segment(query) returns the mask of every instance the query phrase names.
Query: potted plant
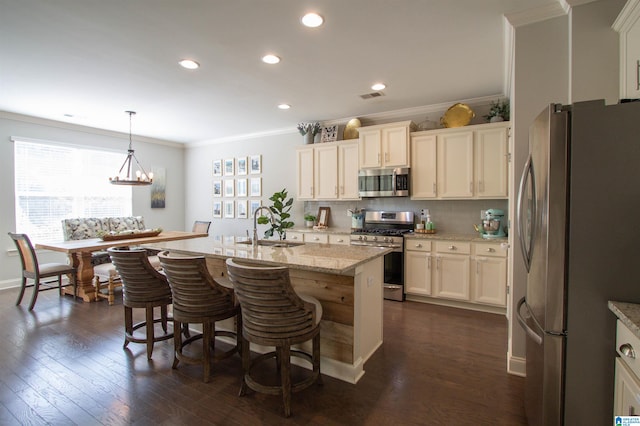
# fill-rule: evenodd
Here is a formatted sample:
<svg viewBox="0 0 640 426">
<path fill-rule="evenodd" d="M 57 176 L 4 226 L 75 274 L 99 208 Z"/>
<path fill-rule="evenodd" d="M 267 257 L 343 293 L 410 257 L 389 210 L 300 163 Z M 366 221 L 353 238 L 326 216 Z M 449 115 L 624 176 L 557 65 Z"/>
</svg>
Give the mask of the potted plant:
<svg viewBox="0 0 640 426">
<path fill-rule="evenodd" d="M 269 207 L 273 215 L 273 222 L 267 216 L 260 216 L 257 221 L 260 224 L 270 224 L 271 226 L 264 234 L 265 239 L 273 236 L 274 232 L 277 233 L 280 240 L 286 239 L 286 230 L 294 226 L 294 222 L 288 220 L 291 216 L 289 212 L 291 210 L 293 202 L 293 198 L 286 199 L 288 194 L 286 188 L 279 192 L 276 192 L 268 199 L 274 203 Z"/>
<path fill-rule="evenodd" d="M 305 136 L 305 140 L 307 144 L 311 144 L 314 142 L 314 138 L 316 134 L 320 133 L 321 129 L 321 126 L 319 122 L 310 122 L 308 123 L 302 122 L 297 124 L 297 128 L 301 135 Z"/>
<path fill-rule="evenodd" d="M 490 109 L 488 114 L 484 116 L 489 122 L 495 122 L 508 121 L 510 118 L 510 105 L 508 100 L 502 101 L 492 102 Z"/>
<path fill-rule="evenodd" d="M 308 213 L 307 213 L 304 215 L 305 225 L 310 228 L 314 226 L 316 219 L 317 219 L 315 215 Z"/>
</svg>

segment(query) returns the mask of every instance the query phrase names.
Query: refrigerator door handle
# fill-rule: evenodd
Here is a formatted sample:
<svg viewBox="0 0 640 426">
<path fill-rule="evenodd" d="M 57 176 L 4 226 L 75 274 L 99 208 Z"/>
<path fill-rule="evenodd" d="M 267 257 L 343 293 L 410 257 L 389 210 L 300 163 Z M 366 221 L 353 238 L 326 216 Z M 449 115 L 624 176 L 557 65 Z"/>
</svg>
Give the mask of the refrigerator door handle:
<svg viewBox="0 0 640 426">
<path fill-rule="evenodd" d="M 521 313 L 521 307 L 526 304 L 525 296 L 518 301 L 516 312 L 518 321 L 522 327 L 533 341 L 539 345 L 541 345 L 543 341 L 542 337 L 536 333 L 536 331 L 529 327 Z M 529 315 L 535 322 L 535 318 L 531 314 L 527 305 L 527 310 Z"/>
<path fill-rule="evenodd" d="M 535 175 L 533 166 L 532 155 L 530 154 L 525 165 L 520 181 L 516 209 L 517 226 L 522 253 L 527 272 L 530 271 L 532 257 L 534 246 L 534 239 L 536 224 L 536 206 Z M 525 235 L 525 226 L 526 222 L 524 217 L 525 211 L 523 204 L 525 201 L 525 192 L 529 178 L 531 179 L 531 199 L 532 199 L 530 215 L 530 232 L 528 236 Z"/>
</svg>

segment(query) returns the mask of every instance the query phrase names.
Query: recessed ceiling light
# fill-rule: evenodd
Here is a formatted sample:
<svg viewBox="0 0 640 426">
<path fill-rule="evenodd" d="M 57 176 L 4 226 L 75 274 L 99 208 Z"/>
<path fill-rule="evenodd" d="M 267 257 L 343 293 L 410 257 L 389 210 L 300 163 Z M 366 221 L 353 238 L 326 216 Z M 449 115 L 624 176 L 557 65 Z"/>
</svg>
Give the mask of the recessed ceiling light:
<svg viewBox="0 0 640 426">
<path fill-rule="evenodd" d="M 268 54 L 264 56 L 263 55 L 262 60 L 263 62 L 269 64 L 275 64 L 279 63 L 281 59 L 277 56 L 272 54 Z"/>
<path fill-rule="evenodd" d="M 378 91 L 382 90 L 386 88 L 386 85 L 382 83 L 375 83 L 377 84 L 373 84 L 371 87 L 372 90 Z"/>
<path fill-rule="evenodd" d="M 312 12 L 304 15 L 301 19 L 302 23 L 306 26 L 312 28 L 318 27 L 323 24 L 324 20 L 323 17 L 318 14 L 314 12 Z"/>
<path fill-rule="evenodd" d="M 197 62 L 193 60 L 188 59 L 184 59 L 178 62 L 183 67 L 187 69 L 195 69 L 199 68 L 200 64 Z"/>
<path fill-rule="evenodd" d="M 279 103 L 278 108 L 282 110 L 287 110 L 291 108 L 292 107 L 288 104 L 280 104 Z"/>
</svg>

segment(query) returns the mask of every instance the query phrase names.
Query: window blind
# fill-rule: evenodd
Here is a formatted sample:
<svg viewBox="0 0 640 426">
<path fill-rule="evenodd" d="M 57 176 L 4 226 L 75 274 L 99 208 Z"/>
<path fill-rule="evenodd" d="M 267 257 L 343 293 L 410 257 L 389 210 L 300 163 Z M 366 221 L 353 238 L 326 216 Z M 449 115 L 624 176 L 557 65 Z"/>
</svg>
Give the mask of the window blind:
<svg viewBox="0 0 640 426">
<path fill-rule="evenodd" d="M 31 240 L 41 242 L 59 241 L 63 239 L 63 234 L 61 220 L 67 218 L 84 217 L 132 216 L 132 187 L 111 185 L 107 178 L 116 174 L 124 159 L 124 154 L 80 148 L 71 146 L 14 140 L 16 232 L 28 234 Z"/>
</svg>

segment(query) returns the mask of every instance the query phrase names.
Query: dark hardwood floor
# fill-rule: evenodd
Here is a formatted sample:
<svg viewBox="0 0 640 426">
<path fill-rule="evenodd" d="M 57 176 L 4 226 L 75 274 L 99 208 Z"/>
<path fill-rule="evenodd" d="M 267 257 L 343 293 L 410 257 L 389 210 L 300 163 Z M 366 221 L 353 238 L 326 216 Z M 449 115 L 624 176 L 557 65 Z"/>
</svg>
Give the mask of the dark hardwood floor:
<svg viewBox="0 0 640 426">
<path fill-rule="evenodd" d="M 366 375 L 354 386 L 324 375 L 324 386 L 314 386 L 292 396 L 292 418 L 282 418 L 280 397 L 252 393 L 242 398 L 238 397 L 241 367 L 239 357 L 235 356 L 214 365 L 211 383 L 203 384 L 201 367 L 181 364 L 177 370 L 172 370 L 172 341 L 156 343 L 151 363 L 146 358 L 144 345 L 132 343 L 123 351 L 123 310 L 119 293 L 114 307 L 104 301 L 93 303 L 74 302 L 69 296 L 60 298 L 55 291 L 40 293 L 34 312 L 27 312 L 25 301 L 21 307 L 14 306 L 17 290 L 0 291 L 0 319 L 2 323 L 0 353 L 0 424 L 103 425 L 279 425 L 283 424 L 340 425 L 524 425 L 523 379 L 506 374 L 506 319 L 502 316 L 410 302 L 401 303 L 385 301 L 384 344 L 365 365 Z M 140 320 L 143 311 L 137 310 L 135 319 Z"/>
</svg>

